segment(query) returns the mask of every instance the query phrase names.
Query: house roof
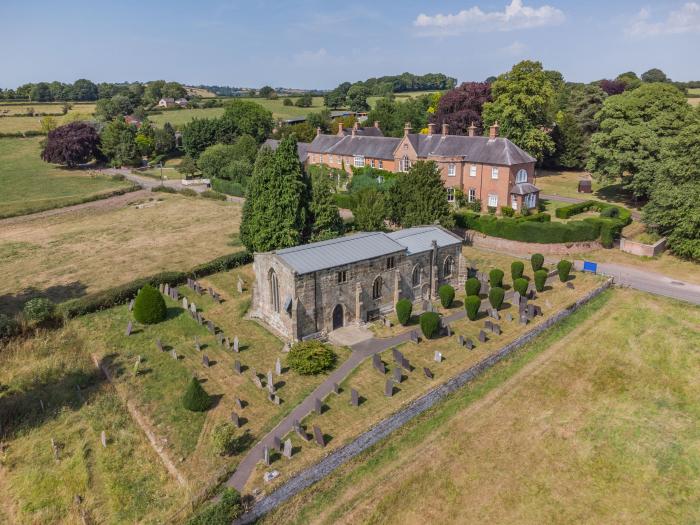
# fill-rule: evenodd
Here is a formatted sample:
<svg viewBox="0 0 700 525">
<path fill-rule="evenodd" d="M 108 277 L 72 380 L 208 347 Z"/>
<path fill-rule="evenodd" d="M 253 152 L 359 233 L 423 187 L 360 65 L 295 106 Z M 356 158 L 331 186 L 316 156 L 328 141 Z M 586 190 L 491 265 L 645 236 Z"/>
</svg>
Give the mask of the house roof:
<svg viewBox="0 0 700 525">
<path fill-rule="evenodd" d="M 298 274 L 304 274 L 340 266 L 404 251 L 405 247 L 401 244 L 391 239 L 384 232 L 362 232 L 356 234 L 329 240 L 278 250 L 274 252 L 279 257 Z"/>
<path fill-rule="evenodd" d="M 383 133 L 380 128 L 373 126 L 369 126 L 367 127 L 359 127 L 356 131 L 356 136 L 363 136 L 384 137 Z M 352 136 L 352 128 L 343 128 L 342 132 L 342 136 Z"/>
<path fill-rule="evenodd" d="M 407 250 L 408 255 L 432 250 L 432 242 L 436 240 L 438 248 L 461 244 L 462 240 L 458 236 L 439 226 L 420 226 L 397 231 L 387 234 L 388 237 L 403 245 Z"/>
<path fill-rule="evenodd" d="M 520 183 L 514 185 L 510 193 L 518 195 L 525 195 L 540 192 L 540 189 L 530 183 Z"/>
<path fill-rule="evenodd" d="M 394 159 L 394 151 L 400 142 L 399 138 L 386 137 L 364 136 L 355 136 L 350 135 L 343 137 L 324 152 L 330 154 L 347 156 L 360 155 L 370 158 L 384 159 L 389 160 Z"/>
<path fill-rule="evenodd" d="M 420 158 L 435 157 L 462 157 L 467 161 L 473 161 L 486 164 L 511 165 L 530 163 L 537 160 L 517 146 L 508 139 L 503 137 L 492 138 L 481 136 L 468 136 L 435 134 L 431 135 L 417 134 L 409 134 L 409 139 Z"/>
<path fill-rule="evenodd" d="M 303 163 L 306 161 L 309 143 L 297 142 L 297 151 L 300 162 Z M 268 139 L 262 144 L 268 147 L 272 150 L 275 151 L 279 145 L 280 141 L 275 139 Z"/>
</svg>

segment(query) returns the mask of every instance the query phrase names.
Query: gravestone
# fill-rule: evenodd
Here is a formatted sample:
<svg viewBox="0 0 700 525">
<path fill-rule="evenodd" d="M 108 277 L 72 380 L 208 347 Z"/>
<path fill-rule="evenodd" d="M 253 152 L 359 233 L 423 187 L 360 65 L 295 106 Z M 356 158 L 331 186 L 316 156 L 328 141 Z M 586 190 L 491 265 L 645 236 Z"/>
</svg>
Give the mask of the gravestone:
<svg viewBox="0 0 700 525">
<path fill-rule="evenodd" d="M 388 328 L 390 328 L 392 327 L 392 323 L 390 319 L 385 317 L 384 320 L 384 326 Z"/>
<path fill-rule="evenodd" d="M 340 393 L 340 389 L 338 384 L 337 383 L 333 383 L 333 390 L 336 395 Z"/>
<path fill-rule="evenodd" d="M 282 444 L 280 438 L 277 436 L 273 436 L 273 446 L 277 451 L 281 452 L 282 450 Z"/>
<path fill-rule="evenodd" d="M 569 282 L 566 283 L 566 287 L 569 289 L 573 290 L 575 287 L 574 288 L 574 283 L 569 281 Z"/>
<path fill-rule="evenodd" d="M 535 305 L 533 304 L 528 304 L 527 313 L 529 319 L 535 318 L 534 317 L 536 313 Z"/>
<path fill-rule="evenodd" d="M 234 401 L 234 403 L 237 409 L 242 410 L 243 408 L 242 401 L 239 399 L 241 398 L 236 397 Z"/>
<path fill-rule="evenodd" d="M 234 339 L 233 344 L 233 348 L 234 352 L 238 353 L 239 351 L 239 341 L 237 336 L 235 336 Z"/>
<path fill-rule="evenodd" d="M 281 376 L 282 374 L 282 367 L 280 358 L 279 357 L 276 359 L 275 366 L 275 371 L 276 375 Z"/>
<path fill-rule="evenodd" d="M 170 287 L 167 283 L 166 285 L 165 283 L 163 293 L 166 295 L 170 296 Z"/>
<path fill-rule="evenodd" d="M 321 415 L 322 411 L 323 404 L 320 398 L 315 398 L 314 403 L 314 410 L 317 415 Z"/>
<path fill-rule="evenodd" d="M 282 351 L 283 353 L 287 353 L 289 352 L 291 347 L 290 346 L 288 342 L 284 342 L 286 343 L 283 346 Z"/>
<path fill-rule="evenodd" d="M 465 345 L 468 350 L 473 350 L 474 346 L 474 345 L 473 341 L 469 338 L 468 337 L 465 341 Z"/>
<path fill-rule="evenodd" d="M 535 290 L 533 289 L 532 289 L 529 294 L 528 297 L 530 300 L 534 300 L 537 299 L 537 294 Z"/>
<path fill-rule="evenodd" d="M 433 374 L 430 370 L 429 368 L 425 367 L 423 369 L 425 377 L 429 379 L 433 379 Z"/>
<path fill-rule="evenodd" d="M 392 356 L 395 362 L 400 362 L 402 355 L 402 354 L 398 349 L 394 348 L 392 348 Z"/>
<path fill-rule="evenodd" d="M 200 312 L 196 312 L 196 319 L 198 323 L 200 326 L 204 324 L 204 320 Z"/>
<path fill-rule="evenodd" d="M 107 440 L 106 433 L 103 429 L 103 431 L 101 431 L 101 443 L 104 449 L 107 445 Z"/>
<path fill-rule="evenodd" d="M 399 363 L 403 369 L 404 369 L 408 372 L 412 371 L 411 370 L 411 366 L 410 363 L 408 359 L 402 356 L 401 362 Z"/>
<path fill-rule="evenodd" d="M 478 337 L 480 342 L 482 343 L 486 342 L 487 339 L 486 334 L 483 330 L 480 330 L 479 335 Z"/>
<path fill-rule="evenodd" d="M 262 383 L 260 379 L 257 375 L 254 375 L 253 380 L 254 384 L 260 389 L 263 389 L 263 387 Z"/>
<path fill-rule="evenodd" d="M 209 295 L 213 297 L 214 296 L 214 292 L 212 288 L 213 287 L 208 287 L 208 289 Z"/>
<path fill-rule="evenodd" d="M 492 329 L 492 325 L 493 325 L 492 321 L 488 320 L 486 320 L 484 325 L 485 329 L 490 331 Z"/>
<path fill-rule="evenodd" d="M 231 349 L 231 346 L 230 341 L 228 337 L 225 337 L 224 340 L 224 349 L 228 351 L 232 350 Z"/>
<path fill-rule="evenodd" d="M 235 360 L 234 363 L 234 367 L 233 367 L 235 372 L 240 375 L 241 373 L 241 365 L 239 360 Z"/>
<path fill-rule="evenodd" d="M 520 301 L 520 293 L 517 291 L 516 290 L 513 294 L 512 303 L 517 306 L 519 305 Z"/>
<path fill-rule="evenodd" d="M 519 320 L 520 324 L 525 325 L 529 324 L 528 323 L 528 319 L 527 314 L 521 314 Z"/>
<path fill-rule="evenodd" d="M 237 280 L 237 292 L 240 293 L 238 294 L 243 293 L 243 288 L 244 282 L 241 278 L 240 275 Z"/>
<path fill-rule="evenodd" d="M 355 407 L 359 406 L 359 395 L 357 390 L 351 388 L 351 405 Z"/>
<path fill-rule="evenodd" d="M 513 321 L 513 317 L 511 313 L 510 312 L 506 314 L 506 321 L 511 322 Z"/>
<path fill-rule="evenodd" d="M 216 329 L 214 323 L 210 320 L 208 321 L 207 322 L 207 328 L 209 332 L 213 334 L 216 333 Z"/>
<path fill-rule="evenodd" d="M 402 371 L 401 367 L 395 367 L 393 370 L 393 378 L 394 382 L 399 383 L 403 382 L 402 381 Z"/>
<path fill-rule="evenodd" d="M 194 302 L 192 302 L 191 304 L 190 302 L 189 308 L 192 313 L 195 314 L 197 313 L 197 308 Z"/>
<path fill-rule="evenodd" d="M 410 337 L 411 342 L 418 344 L 418 335 L 416 331 L 415 330 L 411 332 Z"/>
<path fill-rule="evenodd" d="M 451 329 L 449 324 L 446 324 L 445 327 L 445 333 L 447 337 L 451 337 L 452 334 Z"/>
<path fill-rule="evenodd" d="M 231 414 L 231 421 L 236 428 L 240 428 L 241 426 L 240 419 L 237 413 L 232 411 Z"/>
<path fill-rule="evenodd" d="M 283 455 L 289 460 L 292 456 L 292 450 L 293 452 L 291 439 L 288 438 L 284 443 L 283 450 Z"/>
<path fill-rule="evenodd" d="M 171 351 L 171 355 L 173 359 L 177 361 L 178 357 L 177 353 L 176 353 L 175 349 L 172 349 Z"/>
<path fill-rule="evenodd" d="M 500 325 L 496 324 L 494 324 L 492 330 L 494 334 L 499 335 L 502 333 Z"/>
<path fill-rule="evenodd" d="M 189 303 L 187 297 L 183 297 L 182 300 L 182 307 L 186 310 L 190 309 L 189 308 Z"/>
<path fill-rule="evenodd" d="M 219 345 L 223 345 L 223 342 L 224 336 L 222 332 L 220 332 L 216 334 L 216 338 L 217 342 Z"/>
<path fill-rule="evenodd" d="M 274 380 L 273 375 L 271 370 L 269 370 L 266 377 L 267 379 L 268 390 L 270 390 L 270 392 L 274 394 L 275 393 Z"/>
<path fill-rule="evenodd" d="M 543 312 L 541 307 L 539 305 L 535 305 L 534 311 L 535 315 L 539 316 L 543 316 Z"/>
<path fill-rule="evenodd" d="M 194 343 L 196 351 L 201 351 L 200 343 L 199 342 L 197 336 L 195 336 L 194 339 Z"/>
<path fill-rule="evenodd" d="M 490 310 L 490 315 L 493 319 L 498 320 L 500 320 L 500 316 L 498 310 L 494 308 L 493 308 L 491 309 Z"/>
<path fill-rule="evenodd" d="M 488 295 L 489 291 L 489 285 L 486 281 L 482 281 L 481 284 L 481 286 L 479 292 L 480 295 Z"/>
<path fill-rule="evenodd" d="M 172 297 L 175 302 L 179 301 L 179 291 L 176 289 L 172 289 L 171 291 L 172 293 Z"/>
<path fill-rule="evenodd" d="M 133 329 L 133 325 L 131 321 L 129 321 L 126 328 L 125 333 L 126 337 L 130 336 Z"/>
<path fill-rule="evenodd" d="M 276 393 L 274 396 L 273 394 L 272 400 L 275 405 L 280 405 L 281 403 L 281 397 L 280 399 Z"/>
<path fill-rule="evenodd" d="M 129 303 L 128 310 L 131 311 L 132 311 L 135 303 L 135 300 L 133 299 L 131 299 Z"/>
<path fill-rule="evenodd" d="M 164 285 L 162 282 L 159 286 L 159 290 L 161 294 L 162 293 L 164 292 Z"/>
<path fill-rule="evenodd" d="M 269 449 L 266 445 L 263 449 L 263 460 L 265 464 L 265 465 L 269 466 L 271 464 L 270 457 Z"/>
<path fill-rule="evenodd" d="M 386 370 L 385 371 L 385 366 L 383 362 L 378 354 L 374 354 L 372 357 L 373 366 L 377 371 L 383 375 L 385 374 Z"/>
<path fill-rule="evenodd" d="M 300 438 L 307 442 L 311 439 L 310 438 L 303 429 L 297 419 L 295 421 L 293 425 L 294 430 Z"/>
<path fill-rule="evenodd" d="M 161 341 L 158 337 L 158 339 L 156 339 L 156 343 L 155 343 L 158 350 L 162 352 L 163 350 L 163 346 Z"/>
<path fill-rule="evenodd" d="M 434 361 L 438 363 L 442 362 L 442 356 L 441 352 L 437 351 L 435 351 L 434 356 Z"/>
<path fill-rule="evenodd" d="M 209 368 L 210 364 L 210 363 L 209 359 L 207 355 L 203 355 L 202 362 L 205 367 Z"/>
<path fill-rule="evenodd" d="M 315 440 L 318 445 L 322 447 L 325 447 L 325 440 L 323 434 L 320 429 L 317 425 L 313 425 L 313 432 Z"/>
<path fill-rule="evenodd" d="M 464 336 L 460 334 L 458 337 L 458 342 L 460 346 L 464 346 L 465 341 Z"/>
<path fill-rule="evenodd" d="M 393 383 L 392 379 L 387 379 L 385 383 L 384 395 L 387 397 L 392 397 L 393 393 Z"/>
</svg>

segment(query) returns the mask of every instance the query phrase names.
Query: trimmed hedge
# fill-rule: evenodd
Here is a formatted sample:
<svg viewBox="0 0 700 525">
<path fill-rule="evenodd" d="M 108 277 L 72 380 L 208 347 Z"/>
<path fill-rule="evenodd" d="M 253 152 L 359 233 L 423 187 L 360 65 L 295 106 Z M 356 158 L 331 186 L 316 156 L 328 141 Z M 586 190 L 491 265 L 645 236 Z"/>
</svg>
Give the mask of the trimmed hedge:
<svg viewBox="0 0 700 525">
<path fill-rule="evenodd" d="M 212 189 L 218 192 L 229 195 L 240 197 L 245 197 L 245 189 L 243 185 L 238 182 L 231 181 L 226 179 L 214 178 L 210 180 L 211 182 Z"/>
<path fill-rule="evenodd" d="M 404 298 L 399 300 L 396 304 L 395 308 L 398 320 L 401 325 L 406 326 L 410 321 L 412 310 L 412 304 L 410 300 Z"/>
<path fill-rule="evenodd" d="M 330 347 L 318 340 L 310 340 L 308 341 L 301 341 L 294 344 L 289 352 L 287 359 L 287 363 L 293 370 L 302 375 L 315 375 L 335 367 L 337 356 Z"/>
<path fill-rule="evenodd" d="M 423 334 L 426 339 L 430 339 L 435 336 L 438 332 L 440 321 L 440 316 L 435 312 L 424 312 L 420 317 L 420 324 L 421 330 Z"/>
<path fill-rule="evenodd" d="M 185 408 L 191 411 L 198 412 L 205 412 L 211 405 L 211 398 L 204 389 L 197 378 L 193 377 L 190 382 L 184 395 L 182 401 Z"/>
<path fill-rule="evenodd" d="M 502 306 L 504 300 L 505 294 L 505 290 L 500 287 L 493 287 L 489 292 L 489 301 L 492 307 L 497 310 Z"/>
<path fill-rule="evenodd" d="M 534 272 L 536 272 L 541 269 L 542 269 L 544 262 L 544 257 L 541 253 L 536 253 L 531 256 L 531 266 Z"/>
<path fill-rule="evenodd" d="M 466 280 L 465 285 L 465 291 L 467 296 L 478 296 L 481 288 L 481 283 L 476 277 L 471 277 Z"/>
<path fill-rule="evenodd" d="M 560 260 L 557 265 L 557 271 L 561 282 L 567 282 L 572 267 L 572 263 L 567 260 Z"/>
<path fill-rule="evenodd" d="M 243 514 L 244 508 L 241 502 L 240 494 L 233 488 L 227 486 L 221 498 L 218 502 L 210 503 L 206 506 L 199 513 L 192 517 L 187 521 L 187 525 L 227 525 Z"/>
<path fill-rule="evenodd" d="M 539 269 L 541 270 L 536 271 L 534 276 L 535 286 L 538 293 L 544 291 L 545 286 L 548 275 L 547 271 L 543 269 Z"/>
<path fill-rule="evenodd" d="M 167 309 L 164 298 L 160 292 L 149 284 L 145 284 L 138 293 L 135 299 L 133 311 L 134 318 L 140 323 L 145 324 L 155 324 L 166 319 Z"/>
<path fill-rule="evenodd" d="M 468 295 L 465 300 L 465 308 L 467 316 L 469 320 L 473 321 L 477 320 L 478 314 L 481 304 L 481 299 L 476 295 Z"/>
<path fill-rule="evenodd" d="M 521 261 L 513 261 L 511 264 L 511 276 L 514 281 L 522 277 L 524 272 L 524 263 Z"/>
<path fill-rule="evenodd" d="M 455 289 L 450 285 L 447 284 L 440 286 L 438 290 L 438 294 L 440 298 L 441 304 L 444 308 L 450 308 L 453 302 L 455 295 Z"/>
<path fill-rule="evenodd" d="M 513 285 L 513 289 L 519 293 L 522 296 L 526 295 L 528 287 L 529 284 L 527 280 L 523 278 L 519 278 L 514 280 Z"/>
<path fill-rule="evenodd" d="M 489 273 L 489 282 L 491 287 L 495 287 L 502 288 L 503 282 L 504 272 L 499 269 L 492 269 Z"/>
</svg>

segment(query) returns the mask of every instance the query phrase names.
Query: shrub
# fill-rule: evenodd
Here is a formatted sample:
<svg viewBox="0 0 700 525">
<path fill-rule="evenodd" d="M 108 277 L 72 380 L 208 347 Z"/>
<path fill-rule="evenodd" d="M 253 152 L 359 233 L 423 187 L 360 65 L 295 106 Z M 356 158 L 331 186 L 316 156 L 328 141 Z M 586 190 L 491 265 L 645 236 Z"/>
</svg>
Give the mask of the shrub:
<svg viewBox="0 0 700 525">
<path fill-rule="evenodd" d="M 522 277 L 524 272 L 524 263 L 521 261 L 513 261 L 511 264 L 511 276 L 513 281 Z"/>
<path fill-rule="evenodd" d="M 143 324 L 154 324 L 163 321 L 166 317 L 167 310 L 163 296 L 157 289 L 147 284 L 143 286 L 137 295 L 134 304 L 133 310 L 134 318 L 139 322 Z"/>
<path fill-rule="evenodd" d="M 601 217 L 611 218 L 615 218 L 619 217 L 620 213 L 619 209 L 616 207 L 614 207 L 610 206 L 612 207 L 607 207 L 602 210 L 600 214 Z"/>
<path fill-rule="evenodd" d="M 541 269 L 544 263 L 544 257 L 542 254 L 536 253 L 531 256 L 531 265 L 534 272 L 536 272 Z"/>
<path fill-rule="evenodd" d="M 353 195 L 346 193 L 334 193 L 333 196 L 335 203 L 339 208 L 350 209 L 354 208 L 356 204 L 356 200 Z"/>
<path fill-rule="evenodd" d="M 396 303 L 396 307 L 395 307 L 398 320 L 401 325 L 406 326 L 409 322 L 411 317 L 412 309 L 412 304 L 410 300 L 406 299 L 401 299 Z"/>
<path fill-rule="evenodd" d="M 312 340 L 298 342 L 293 345 L 288 355 L 287 362 L 291 368 L 301 375 L 313 375 L 321 373 L 334 367 L 336 362 L 336 356 L 332 349 L 323 343 L 317 340 Z"/>
<path fill-rule="evenodd" d="M 205 506 L 203 510 L 188 520 L 187 525 L 228 525 L 241 516 L 244 510 L 241 501 L 240 494 L 233 488 L 227 487 L 219 501 Z"/>
<path fill-rule="evenodd" d="M 540 269 L 535 272 L 534 278 L 536 290 L 541 293 L 544 290 L 546 282 L 548 276 L 548 272 L 544 269 Z"/>
<path fill-rule="evenodd" d="M 489 301 L 492 307 L 498 310 L 501 306 L 503 302 L 505 295 L 505 290 L 500 287 L 492 287 L 489 292 Z"/>
<path fill-rule="evenodd" d="M 503 282 L 504 272 L 499 269 L 492 269 L 489 274 L 489 282 L 491 287 L 495 287 L 502 288 Z"/>
<path fill-rule="evenodd" d="M 430 339 L 436 335 L 437 335 L 440 322 L 440 316 L 435 312 L 424 312 L 420 317 L 420 324 L 421 330 L 423 334 L 426 339 Z"/>
<path fill-rule="evenodd" d="M 20 333 L 20 325 L 14 317 L 9 316 L 5 314 L 0 314 L 0 340 L 12 337 Z"/>
<path fill-rule="evenodd" d="M 559 277 L 561 282 L 567 282 L 572 267 L 572 263 L 567 260 L 560 260 L 557 265 L 557 269 Z"/>
<path fill-rule="evenodd" d="M 227 198 L 224 194 L 214 191 L 210 190 L 206 190 L 200 194 L 204 198 L 208 198 L 208 199 L 224 201 L 228 199 Z"/>
<path fill-rule="evenodd" d="M 528 287 L 528 283 L 529 284 L 527 280 L 521 277 L 522 278 L 515 279 L 513 282 L 513 289 L 519 293 L 522 296 L 526 295 Z"/>
<path fill-rule="evenodd" d="M 478 296 L 481 288 L 481 283 L 476 277 L 472 277 L 467 279 L 465 283 L 465 291 L 467 296 Z"/>
<path fill-rule="evenodd" d="M 171 187 L 162 185 L 164 186 L 155 186 L 151 188 L 151 192 L 161 192 L 165 193 L 176 194 L 177 190 Z"/>
<path fill-rule="evenodd" d="M 438 290 L 438 294 L 440 298 L 441 304 L 444 308 L 450 308 L 453 302 L 455 295 L 455 289 L 450 285 L 447 284 L 440 286 Z"/>
<path fill-rule="evenodd" d="M 222 421 L 215 426 L 211 433 L 212 448 L 215 454 L 220 455 L 229 455 L 234 453 L 237 445 L 236 428 L 231 422 L 226 421 Z"/>
<path fill-rule="evenodd" d="M 232 181 L 224 179 L 214 178 L 211 181 L 212 189 L 217 192 L 229 195 L 241 197 L 245 197 L 245 189 L 243 185 L 239 182 Z"/>
<path fill-rule="evenodd" d="M 481 304 L 481 299 L 476 295 L 468 295 L 465 300 L 465 309 L 469 320 L 473 321 L 477 320 L 478 314 Z"/>
<path fill-rule="evenodd" d="M 180 194 L 184 196 L 193 197 L 197 197 L 198 193 L 194 190 L 190 188 L 185 188 L 179 191 Z"/>
<path fill-rule="evenodd" d="M 512 207 L 504 206 L 502 207 L 501 208 L 501 214 L 506 217 L 512 217 L 515 215 L 515 211 Z"/>
<path fill-rule="evenodd" d="M 194 412 L 205 412 L 211 405 L 211 399 L 207 392 L 204 389 L 197 378 L 193 377 L 190 381 L 182 400 L 184 408 Z"/>
<path fill-rule="evenodd" d="M 466 209 L 477 213 L 481 212 L 482 206 L 481 200 L 477 199 L 474 200 L 474 201 L 466 203 L 465 206 Z"/>
<path fill-rule="evenodd" d="M 56 309 L 55 304 L 47 298 L 38 297 L 31 299 L 24 304 L 23 313 L 26 320 L 32 323 L 41 324 L 49 321 L 54 318 Z"/>
</svg>

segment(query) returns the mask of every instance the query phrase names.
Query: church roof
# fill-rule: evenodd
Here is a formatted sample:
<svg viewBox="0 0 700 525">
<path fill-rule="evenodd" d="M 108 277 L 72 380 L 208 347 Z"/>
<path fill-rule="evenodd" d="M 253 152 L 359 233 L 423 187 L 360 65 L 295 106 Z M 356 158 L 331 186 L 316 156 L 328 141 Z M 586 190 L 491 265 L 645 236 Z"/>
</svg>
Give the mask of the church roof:
<svg viewBox="0 0 700 525">
<path fill-rule="evenodd" d="M 438 226 L 421 226 L 390 232 L 387 236 L 404 246 L 407 250 L 408 255 L 428 251 L 432 249 L 432 243 L 434 240 L 439 248 L 463 243 L 462 240 L 456 235 Z"/>
</svg>

